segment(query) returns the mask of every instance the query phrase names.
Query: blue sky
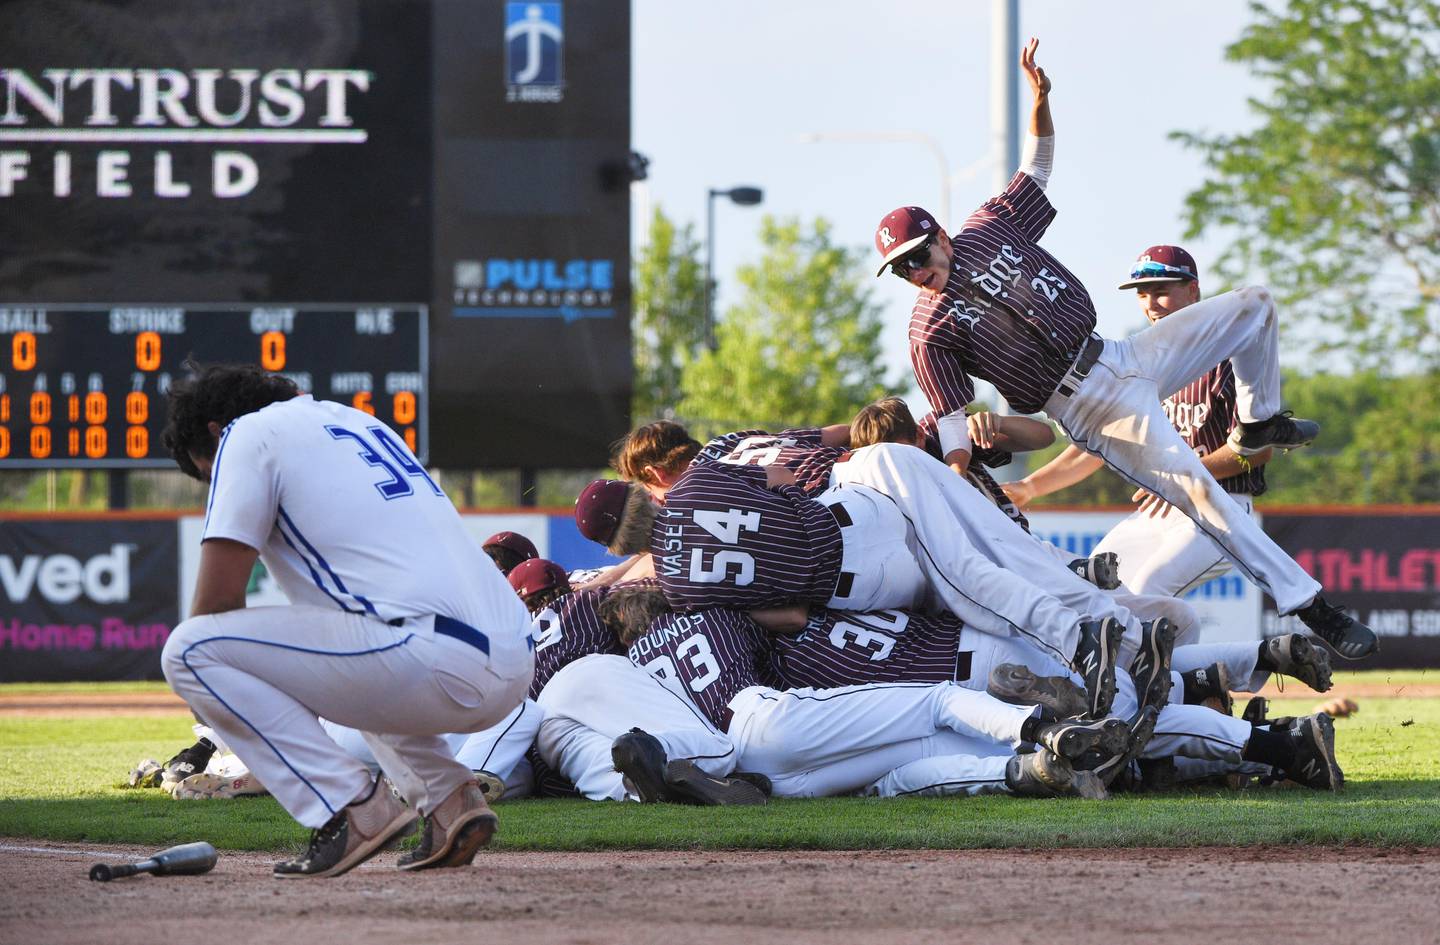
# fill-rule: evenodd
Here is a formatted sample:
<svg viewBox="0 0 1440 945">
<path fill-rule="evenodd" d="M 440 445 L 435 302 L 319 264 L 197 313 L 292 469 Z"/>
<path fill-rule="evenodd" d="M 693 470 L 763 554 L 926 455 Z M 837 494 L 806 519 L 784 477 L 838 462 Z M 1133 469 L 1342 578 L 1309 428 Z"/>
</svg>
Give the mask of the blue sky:
<svg viewBox="0 0 1440 945">
<path fill-rule="evenodd" d="M 935 157 L 921 144 L 872 141 L 801 143 L 804 132 L 927 133 L 937 139 L 953 170 L 982 161 L 990 152 L 990 1 L 982 0 L 918 3 L 850 0 L 735 0 L 713 5 L 681 0 L 633 0 L 633 146 L 652 160 L 644 199 L 659 203 L 672 218 L 692 222 L 703 239 L 706 189 L 753 183 L 766 191 L 762 207 L 747 208 L 716 202 L 716 269 L 723 311 L 729 274 L 758 255 L 758 225 L 763 213 L 831 220 L 841 240 L 870 252 L 874 226 L 884 214 L 900 204 L 919 203 L 937 212 L 941 183 Z M 1101 333 L 1122 336 L 1143 323 L 1132 295 L 1114 289 L 1139 251 L 1151 244 L 1181 240 L 1183 196 L 1204 178 L 1200 158 L 1167 138 L 1173 129 L 1231 134 L 1255 125 L 1245 101 L 1265 90 L 1222 54 L 1251 18 L 1243 0 L 1180 3 L 1020 0 L 1020 35 L 1040 37 L 1038 61 L 1053 78 L 1052 108 L 1057 128 L 1055 170 L 1048 192 L 1059 213 L 1043 244 L 1085 282 L 1097 304 Z M 894 377 L 910 381 L 903 331 L 915 291 L 889 277 L 870 281 L 886 322 L 886 358 Z M 952 216 L 962 217 L 994 192 L 988 165 L 951 188 Z M 1214 236 L 1186 242 L 1204 273 L 1224 244 Z M 1021 83 L 1021 115 L 1028 114 L 1028 89 Z"/>
</svg>

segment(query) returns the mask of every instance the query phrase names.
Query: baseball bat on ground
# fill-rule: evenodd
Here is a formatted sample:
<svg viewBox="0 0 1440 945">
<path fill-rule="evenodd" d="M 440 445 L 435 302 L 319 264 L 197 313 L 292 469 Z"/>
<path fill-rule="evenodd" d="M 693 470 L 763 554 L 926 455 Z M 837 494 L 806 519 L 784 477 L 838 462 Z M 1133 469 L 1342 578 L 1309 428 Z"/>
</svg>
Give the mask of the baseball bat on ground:
<svg viewBox="0 0 1440 945">
<path fill-rule="evenodd" d="M 202 841 L 175 846 L 160 852 L 149 858 L 135 863 L 110 865 L 101 863 L 92 866 L 88 877 L 94 881 L 104 882 L 141 873 L 152 873 L 156 875 L 194 875 L 206 873 L 214 867 L 218 858 L 217 852 L 211 844 Z"/>
</svg>

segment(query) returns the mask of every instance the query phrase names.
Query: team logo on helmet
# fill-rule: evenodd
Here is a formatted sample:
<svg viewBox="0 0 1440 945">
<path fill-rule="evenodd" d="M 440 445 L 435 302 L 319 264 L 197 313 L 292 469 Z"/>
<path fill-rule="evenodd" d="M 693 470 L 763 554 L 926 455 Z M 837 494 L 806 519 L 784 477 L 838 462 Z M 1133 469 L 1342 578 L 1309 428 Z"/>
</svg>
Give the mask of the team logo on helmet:
<svg viewBox="0 0 1440 945">
<path fill-rule="evenodd" d="M 887 249 L 897 240 L 890 232 L 889 228 L 885 227 L 880 230 L 880 239 L 886 249 Z"/>
</svg>

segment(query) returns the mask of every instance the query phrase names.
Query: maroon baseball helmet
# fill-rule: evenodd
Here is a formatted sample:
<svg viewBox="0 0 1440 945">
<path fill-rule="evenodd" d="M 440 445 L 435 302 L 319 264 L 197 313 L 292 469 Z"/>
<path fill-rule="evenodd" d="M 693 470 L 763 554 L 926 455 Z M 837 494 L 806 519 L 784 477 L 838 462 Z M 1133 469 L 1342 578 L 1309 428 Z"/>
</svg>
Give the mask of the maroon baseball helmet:
<svg viewBox="0 0 1440 945">
<path fill-rule="evenodd" d="M 508 581 L 517 594 L 523 598 L 541 591 L 552 589 L 560 586 L 568 580 L 566 571 L 555 562 L 537 557 L 523 562 L 515 567 L 508 575 Z"/>
<path fill-rule="evenodd" d="M 587 486 L 577 498 L 575 509 L 575 517 L 579 530 L 585 537 L 602 545 L 608 545 L 618 529 L 629 492 L 630 484 L 622 480 L 596 480 Z"/>
<path fill-rule="evenodd" d="M 921 207 L 907 206 L 892 211 L 883 218 L 876 230 L 875 245 L 882 258 L 882 263 L 877 272 L 877 276 L 882 275 L 887 266 L 918 246 L 927 238 L 940 231 L 940 227 L 932 215 Z"/>
<path fill-rule="evenodd" d="M 493 546 L 501 547 L 509 550 L 519 556 L 523 560 L 535 559 L 539 557 L 537 548 L 527 537 L 511 531 L 502 531 L 491 536 L 483 542 L 482 547 L 487 549 Z"/>
<path fill-rule="evenodd" d="M 1198 280 L 1198 268 L 1192 256 L 1183 248 L 1171 245 L 1157 245 L 1146 249 L 1137 259 L 1132 267 L 1129 280 L 1119 285 L 1118 289 L 1123 290 L 1154 283 Z"/>
</svg>

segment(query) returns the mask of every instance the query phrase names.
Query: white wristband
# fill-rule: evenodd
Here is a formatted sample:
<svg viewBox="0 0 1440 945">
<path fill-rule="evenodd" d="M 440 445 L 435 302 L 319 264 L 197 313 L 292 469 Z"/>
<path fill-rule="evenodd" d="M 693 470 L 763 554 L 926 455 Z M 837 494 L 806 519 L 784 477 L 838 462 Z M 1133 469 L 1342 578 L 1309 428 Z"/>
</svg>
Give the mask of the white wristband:
<svg viewBox="0 0 1440 945">
<path fill-rule="evenodd" d="M 1054 136 L 1037 137 L 1027 133 L 1023 142 L 1021 162 L 1019 170 L 1032 178 L 1043 190 L 1047 183 L 1053 166 Z"/>
<path fill-rule="evenodd" d="M 937 425 L 942 457 L 946 456 L 956 450 L 972 451 L 971 441 L 966 414 L 963 409 L 937 419 Z"/>
</svg>

